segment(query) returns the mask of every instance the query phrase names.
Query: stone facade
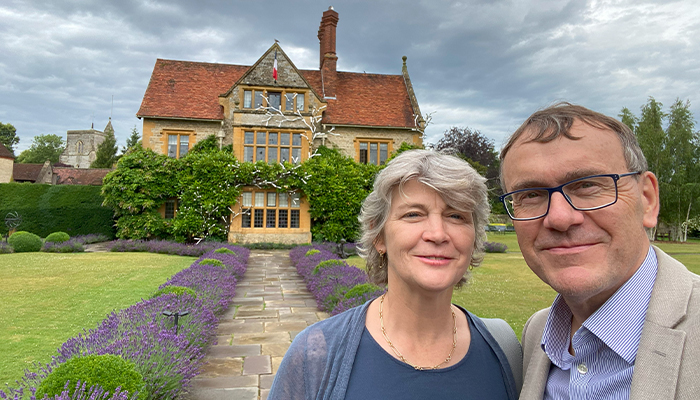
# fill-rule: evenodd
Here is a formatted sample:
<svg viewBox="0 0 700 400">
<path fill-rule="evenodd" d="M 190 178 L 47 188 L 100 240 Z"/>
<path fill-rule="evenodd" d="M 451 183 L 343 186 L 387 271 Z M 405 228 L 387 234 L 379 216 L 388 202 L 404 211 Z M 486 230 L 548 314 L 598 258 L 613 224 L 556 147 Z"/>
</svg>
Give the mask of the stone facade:
<svg viewBox="0 0 700 400">
<path fill-rule="evenodd" d="M 12 181 L 12 176 L 14 160 L 8 157 L 0 157 L 0 183 L 8 183 Z"/>
<path fill-rule="evenodd" d="M 202 121 L 190 120 L 168 119 L 150 119 L 144 119 L 142 141 L 144 147 L 149 148 L 160 154 L 167 154 L 168 134 L 184 134 L 189 135 L 189 149 L 198 142 L 211 135 L 217 135 L 222 129 L 222 121 Z M 232 143 L 232 137 L 225 138 L 223 144 L 224 146 Z"/>
<path fill-rule="evenodd" d="M 89 168 L 91 163 L 95 160 L 97 148 L 106 139 L 106 133 L 92 129 L 87 130 L 73 130 L 67 131 L 67 135 L 66 148 L 58 160 L 64 164 L 70 165 L 76 168 Z"/>
</svg>

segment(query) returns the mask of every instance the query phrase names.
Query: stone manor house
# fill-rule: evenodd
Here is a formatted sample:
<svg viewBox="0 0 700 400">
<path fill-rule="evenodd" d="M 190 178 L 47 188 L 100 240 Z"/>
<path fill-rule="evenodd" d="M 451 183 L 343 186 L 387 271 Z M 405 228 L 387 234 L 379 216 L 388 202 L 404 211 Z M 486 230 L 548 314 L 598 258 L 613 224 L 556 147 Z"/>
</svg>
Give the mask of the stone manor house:
<svg viewBox="0 0 700 400">
<path fill-rule="evenodd" d="M 143 146 L 171 157 L 183 157 L 193 145 L 211 135 L 215 135 L 223 146 L 232 145 L 235 156 L 243 162 L 303 162 L 321 145 L 335 147 L 358 162 L 382 164 L 402 142 L 421 145 L 424 124 L 408 73 L 404 56 L 401 74 L 388 75 L 337 71 L 336 36 L 338 14 L 332 7 L 323 13 L 318 34 L 320 49 L 319 70 L 299 70 L 276 41 L 252 66 L 158 59 L 137 115 L 143 122 Z M 243 189 L 242 195 L 234 209 L 241 212 L 231 220 L 229 241 L 243 243 L 260 242 L 307 243 L 311 241 L 308 201 L 300 193 L 281 193 L 272 188 L 263 189 L 250 187 Z M 177 212 L 177 199 L 171 199 L 160 208 L 163 218 L 172 218 Z"/>
</svg>

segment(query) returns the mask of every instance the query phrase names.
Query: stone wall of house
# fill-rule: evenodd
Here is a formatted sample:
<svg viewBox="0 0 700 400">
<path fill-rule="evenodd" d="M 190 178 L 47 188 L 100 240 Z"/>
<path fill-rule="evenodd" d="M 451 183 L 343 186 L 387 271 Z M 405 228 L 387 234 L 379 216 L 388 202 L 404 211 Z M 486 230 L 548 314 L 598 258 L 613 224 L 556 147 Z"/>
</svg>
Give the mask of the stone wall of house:
<svg viewBox="0 0 700 400">
<path fill-rule="evenodd" d="M 167 136 L 168 132 L 190 134 L 189 148 L 210 135 L 216 135 L 220 130 L 222 126 L 221 122 L 216 121 L 177 120 L 144 118 L 143 129 L 143 147 L 151 149 L 160 154 L 167 154 Z M 227 143 L 224 139 L 224 145 L 231 144 L 230 136 Z"/>
<path fill-rule="evenodd" d="M 13 159 L 9 158 L 0 157 L 0 183 L 8 183 L 12 180 L 13 166 L 14 162 Z"/>
<path fill-rule="evenodd" d="M 59 162 L 70 165 L 76 168 L 89 168 L 90 164 L 95 160 L 98 146 L 105 140 L 106 136 L 104 133 L 93 129 L 88 130 L 77 130 L 67 131 L 66 148 L 59 158 Z M 78 151 L 80 142 L 82 142 L 82 151 Z"/>
<path fill-rule="evenodd" d="M 420 137 L 420 133 L 416 131 L 405 129 L 377 128 L 351 127 L 336 127 L 332 133 L 326 135 L 325 145 L 328 147 L 336 147 L 344 154 L 352 157 L 358 160 L 358 152 L 355 144 L 358 139 L 368 139 L 391 140 L 391 151 L 395 151 L 404 142 L 411 144 L 422 144 Z M 313 142 L 315 147 L 320 146 L 323 142 L 319 139 Z"/>
<path fill-rule="evenodd" d="M 304 244 L 311 243 L 312 236 L 310 232 L 300 233 L 241 233 L 229 232 L 228 242 L 245 244 L 250 243 L 272 243 L 295 244 Z"/>
</svg>

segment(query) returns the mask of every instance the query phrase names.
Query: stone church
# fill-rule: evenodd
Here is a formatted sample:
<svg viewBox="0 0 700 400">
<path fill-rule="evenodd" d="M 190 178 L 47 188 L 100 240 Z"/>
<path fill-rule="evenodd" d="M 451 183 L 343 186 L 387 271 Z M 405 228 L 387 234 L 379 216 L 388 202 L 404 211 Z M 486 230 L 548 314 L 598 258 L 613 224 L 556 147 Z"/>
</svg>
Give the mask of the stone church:
<svg viewBox="0 0 700 400">
<path fill-rule="evenodd" d="M 336 34 L 339 15 L 332 7 L 323 13 L 318 34 L 320 45 L 319 70 L 299 70 L 276 41 L 252 66 L 158 59 L 137 115 L 143 122 L 143 146 L 171 157 L 183 157 L 193 145 L 211 135 L 215 135 L 221 145 L 232 145 L 235 156 L 243 162 L 303 162 L 321 145 L 337 148 L 360 163 L 383 164 L 392 152 L 403 143 L 422 145 L 422 133 L 425 126 L 411 82 L 404 57 L 400 73 L 393 75 L 337 71 Z M 273 188 L 262 189 L 252 187 L 244 189 L 238 203 L 233 208 L 241 212 L 231 220 L 229 242 L 243 242 L 309 243 L 311 239 L 308 203 L 301 193 L 279 193 Z M 171 199 L 160 208 L 163 218 L 171 218 L 177 213 L 177 199 Z"/>
<path fill-rule="evenodd" d="M 95 160 L 98 146 L 103 142 L 109 133 L 114 134 L 114 130 L 112 126 L 111 118 L 103 131 L 94 130 L 94 126 L 88 130 L 71 130 L 67 131 L 66 149 L 62 153 L 59 158 L 59 163 L 70 165 L 75 168 L 84 169 L 89 168 L 91 163 Z"/>
</svg>

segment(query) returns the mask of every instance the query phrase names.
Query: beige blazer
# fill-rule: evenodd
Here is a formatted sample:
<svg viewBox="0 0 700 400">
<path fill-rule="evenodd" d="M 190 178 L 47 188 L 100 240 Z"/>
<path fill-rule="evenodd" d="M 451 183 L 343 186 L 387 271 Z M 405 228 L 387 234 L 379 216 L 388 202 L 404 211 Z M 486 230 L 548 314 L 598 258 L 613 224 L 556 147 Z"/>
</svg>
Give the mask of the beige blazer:
<svg viewBox="0 0 700 400">
<path fill-rule="evenodd" d="M 630 399 L 642 399 L 657 400 L 661 399 L 696 400 L 700 399 L 700 277 L 688 271 L 685 266 L 654 246 L 658 261 L 658 272 L 650 300 L 637 354 L 631 386 Z M 544 309 L 533 315 L 525 325 L 522 338 L 524 355 L 524 384 L 519 399 L 542 399 L 551 363 L 540 344 L 549 309 Z"/>
</svg>

